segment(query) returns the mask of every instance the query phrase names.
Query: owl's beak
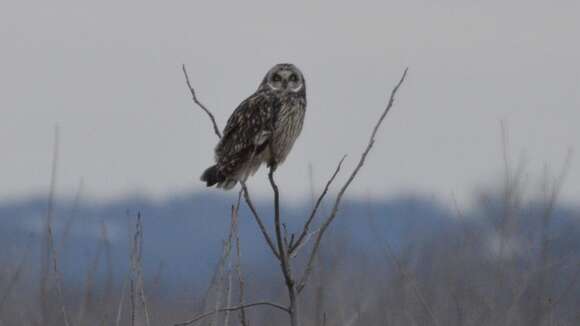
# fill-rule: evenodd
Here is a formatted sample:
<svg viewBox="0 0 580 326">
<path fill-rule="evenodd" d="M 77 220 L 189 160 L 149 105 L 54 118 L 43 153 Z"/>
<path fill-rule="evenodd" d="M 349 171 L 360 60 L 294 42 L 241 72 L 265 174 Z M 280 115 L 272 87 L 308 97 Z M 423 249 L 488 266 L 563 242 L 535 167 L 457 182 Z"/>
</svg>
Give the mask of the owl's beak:
<svg viewBox="0 0 580 326">
<path fill-rule="evenodd" d="M 286 80 L 285 79 L 282 83 L 283 88 L 286 89 L 288 85 L 288 81 Z"/>
</svg>

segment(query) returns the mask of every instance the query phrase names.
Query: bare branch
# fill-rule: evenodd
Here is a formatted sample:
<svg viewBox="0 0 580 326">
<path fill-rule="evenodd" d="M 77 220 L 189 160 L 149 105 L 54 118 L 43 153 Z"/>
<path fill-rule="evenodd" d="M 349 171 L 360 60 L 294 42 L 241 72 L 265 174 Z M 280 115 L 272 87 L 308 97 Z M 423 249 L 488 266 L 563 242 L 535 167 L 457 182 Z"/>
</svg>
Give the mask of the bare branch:
<svg viewBox="0 0 580 326">
<path fill-rule="evenodd" d="M 300 247 L 305 238 L 309 232 L 309 228 L 316 215 L 318 209 L 320 205 L 328 191 L 330 186 L 333 182 L 338 174 L 345 159 L 346 155 L 345 154 L 339 162 L 336 169 L 331 177 L 328 181 L 323 191 L 318 198 L 312 211 L 310 216 L 304 226 L 303 230 L 298 239 L 290 248 L 289 253 L 291 254 Z"/>
<path fill-rule="evenodd" d="M 282 265 L 283 272 L 286 280 L 287 282 L 290 278 L 288 271 L 288 265 L 287 254 L 282 237 L 281 224 L 280 218 L 279 195 L 279 191 L 277 185 L 274 180 L 273 176 L 274 172 L 274 168 L 270 168 L 268 175 L 269 180 L 274 193 L 274 206 L 275 214 L 274 218 L 275 224 L 276 239 L 278 246 L 278 252 L 280 255 L 279 259 Z"/>
<path fill-rule="evenodd" d="M 288 241 L 288 232 L 287 227 L 285 223 L 282 223 L 283 231 L 283 241 L 285 248 L 289 250 L 290 246 L 289 246 L 293 241 L 293 235 L 292 233 L 290 241 Z"/>
<path fill-rule="evenodd" d="M 289 257 L 295 257 L 298 253 L 298 251 L 308 243 L 312 238 L 312 237 L 320 231 L 320 229 L 317 229 L 313 231 L 308 233 L 303 239 L 302 242 L 295 247 L 293 252 L 288 254 L 291 256 Z"/>
<path fill-rule="evenodd" d="M 269 181 L 274 193 L 274 219 L 275 225 L 276 239 L 278 247 L 278 252 L 280 255 L 279 259 L 281 264 L 283 274 L 287 284 L 292 281 L 289 272 L 288 260 L 287 249 L 289 248 L 285 248 L 283 239 L 282 238 L 282 234 L 280 217 L 279 194 L 279 190 L 277 185 L 274 180 L 273 173 L 274 175 L 274 168 L 270 168 L 268 175 Z"/>
<path fill-rule="evenodd" d="M 245 182 L 241 181 L 240 183 L 242 187 L 242 189 L 247 206 L 250 208 L 251 212 L 259 227 L 268 245 L 276 258 L 280 258 L 279 254 L 275 247 L 272 239 L 268 233 L 262 220 L 258 214 L 256 209 L 251 200 L 249 192 Z"/>
<path fill-rule="evenodd" d="M 269 306 L 283 311 L 289 314 L 289 309 L 281 305 L 274 303 L 263 301 L 262 302 L 258 302 L 242 305 L 231 307 L 222 308 L 216 311 L 212 311 L 201 314 L 195 317 L 190 320 L 180 323 L 175 324 L 175 326 L 184 326 L 192 324 L 207 317 L 211 316 L 216 313 L 230 311 L 235 311 L 256 306 Z"/>
<path fill-rule="evenodd" d="M 214 116 L 197 98 L 195 91 L 191 85 L 185 65 L 183 63 L 182 68 L 186 81 L 188 87 L 192 96 L 194 103 L 198 105 L 209 117 L 212 123 L 214 131 L 215 134 L 220 138 L 222 137 L 221 132 L 220 132 L 218 127 Z"/>
<path fill-rule="evenodd" d="M 287 244 L 282 237 L 279 195 L 279 189 L 274 180 L 274 176 L 275 166 L 271 166 L 269 171 L 268 176 L 274 195 L 274 203 L 276 240 L 278 245 L 279 259 L 282 272 L 288 292 L 290 304 L 289 306 L 290 324 L 293 326 L 298 326 L 300 317 L 298 310 L 299 308 L 297 300 L 298 293 L 296 289 L 295 282 L 292 276 L 290 263 L 289 248 Z"/>
<path fill-rule="evenodd" d="M 337 214 L 340 203 L 344 194 L 364 164 L 367 156 L 373 147 L 378 130 L 387 114 L 393 105 L 394 101 L 394 97 L 400 87 L 404 81 L 408 72 L 408 68 L 406 68 L 401 78 L 397 84 L 393 89 L 390 95 L 389 101 L 373 129 L 367 145 L 357 165 L 337 195 L 331 213 L 324 221 L 317 236 L 313 247 L 310 254 L 306 268 L 297 289 L 299 293 L 304 287 L 311 273 L 316 255 L 320 247 L 321 241 L 326 231 L 335 218 Z"/>
</svg>

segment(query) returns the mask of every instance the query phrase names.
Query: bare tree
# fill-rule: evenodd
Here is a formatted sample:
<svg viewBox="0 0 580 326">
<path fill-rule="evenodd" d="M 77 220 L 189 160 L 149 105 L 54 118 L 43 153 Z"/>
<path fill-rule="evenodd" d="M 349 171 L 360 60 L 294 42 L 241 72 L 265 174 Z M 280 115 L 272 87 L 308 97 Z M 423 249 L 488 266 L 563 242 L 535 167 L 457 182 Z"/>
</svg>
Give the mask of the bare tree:
<svg viewBox="0 0 580 326">
<path fill-rule="evenodd" d="M 289 298 L 289 304 L 285 306 L 265 301 L 233 307 L 222 308 L 218 311 L 229 311 L 240 310 L 260 305 L 265 305 L 277 308 L 288 313 L 291 326 L 300 326 L 299 298 L 300 294 L 307 284 L 313 269 L 314 263 L 321 246 L 325 234 L 336 217 L 342 200 L 345 193 L 360 171 L 374 145 L 376 135 L 386 116 L 394 104 L 394 99 L 396 94 L 406 77 L 408 69 L 405 69 L 399 81 L 392 90 L 387 104 L 373 128 L 368 142 L 362 153 L 358 162 L 338 192 L 332 206 L 332 210 L 322 221 L 318 229 L 310 231 L 312 224 L 315 219 L 320 205 L 324 199 L 341 168 L 345 157 L 340 160 L 334 172 L 316 201 L 310 215 L 308 216 L 297 238 L 294 233 L 289 236 L 282 219 L 280 208 L 280 197 L 279 188 L 274 177 L 274 169 L 269 169 L 268 179 L 273 192 L 274 216 L 274 238 L 270 235 L 263 222 L 262 218 L 255 208 L 250 196 L 250 192 L 245 183 L 241 183 L 242 191 L 245 201 L 253 216 L 268 246 L 279 263 L 280 269 Z M 185 64 L 182 68 L 186 82 L 195 104 L 208 115 L 212 123 L 214 133 L 221 139 L 220 130 L 213 115 L 197 98 L 195 91 L 191 85 Z M 293 259 L 311 238 L 315 241 L 309 250 L 307 262 L 302 274 L 296 273 Z M 190 320 L 176 325 L 188 325 L 219 312 L 211 311 L 198 315 Z"/>
</svg>

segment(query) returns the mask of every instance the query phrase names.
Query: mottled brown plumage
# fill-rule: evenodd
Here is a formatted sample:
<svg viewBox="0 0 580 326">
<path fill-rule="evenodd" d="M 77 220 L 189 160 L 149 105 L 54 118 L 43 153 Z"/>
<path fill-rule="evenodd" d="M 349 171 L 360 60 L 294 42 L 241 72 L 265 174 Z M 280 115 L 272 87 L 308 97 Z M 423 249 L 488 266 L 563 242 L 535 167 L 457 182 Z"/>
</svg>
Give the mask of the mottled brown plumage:
<svg viewBox="0 0 580 326">
<path fill-rule="evenodd" d="M 201 180 L 206 182 L 207 186 L 216 185 L 225 189 L 231 189 L 239 181 L 245 180 L 248 176 L 253 175 L 262 164 L 266 163 L 274 169 L 285 160 L 302 129 L 306 106 L 305 82 L 302 74 L 298 68 L 291 64 L 278 64 L 269 70 L 256 92 L 238 106 L 229 118 L 221 139 L 215 149 L 215 156 L 216 164 L 207 169 L 201 176 Z"/>
</svg>

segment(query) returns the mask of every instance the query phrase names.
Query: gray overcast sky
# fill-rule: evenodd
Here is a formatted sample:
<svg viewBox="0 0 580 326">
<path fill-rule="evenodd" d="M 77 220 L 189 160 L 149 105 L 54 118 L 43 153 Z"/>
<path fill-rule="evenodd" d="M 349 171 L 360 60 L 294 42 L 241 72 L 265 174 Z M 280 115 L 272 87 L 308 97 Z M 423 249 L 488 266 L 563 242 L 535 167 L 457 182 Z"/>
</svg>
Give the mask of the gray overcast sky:
<svg viewBox="0 0 580 326">
<path fill-rule="evenodd" d="M 46 191 L 49 177 L 53 126 L 59 124 L 62 138 L 58 189 L 60 194 L 72 194 L 83 176 L 87 193 L 104 199 L 137 191 L 157 197 L 202 186 L 197 177 L 211 163 L 216 140 L 205 115 L 193 109 L 179 66 L 185 63 L 201 100 L 214 110 L 221 127 L 233 109 L 256 88 L 264 73 L 276 62 L 294 62 L 306 74 L 309 103 L 304 131 L 278 176 L 286 196 L 300 197 L 308 188 L 308 164 L 313 163 L 315 181 L 320 187 L 341 156 L 348 152 L 347 167 L 353 166 L 390 91 L 407 65 L 411 73 L 381 131 L 367 166 L 353 187 L 353 193 L 377 196 L 417 190 L 448 199 L 451 192 L 463 199 L 469 198 L 476 187 L 490 185 L 501 173 L 500 119 L 508 124 L 513 160 L 524 155 L 531 176 L 540 174 L 546 162 L 555 173 L 562 165 L 568 148 L 578 149 L 580 112 L 580 1 L 358 1 L 242 1 L 223 3 L 219 1 L 140 1 L 4 1 L 0 6 L 0 102 L 1 198 L 11 198 Z M 563 194 L 566 200 L 579 199 L 580 175 L 577 156 L 572 163 Z M 266 180 L 260 176 L 250 182 L 257 193 L 267 190 Z"/>
</svg>

